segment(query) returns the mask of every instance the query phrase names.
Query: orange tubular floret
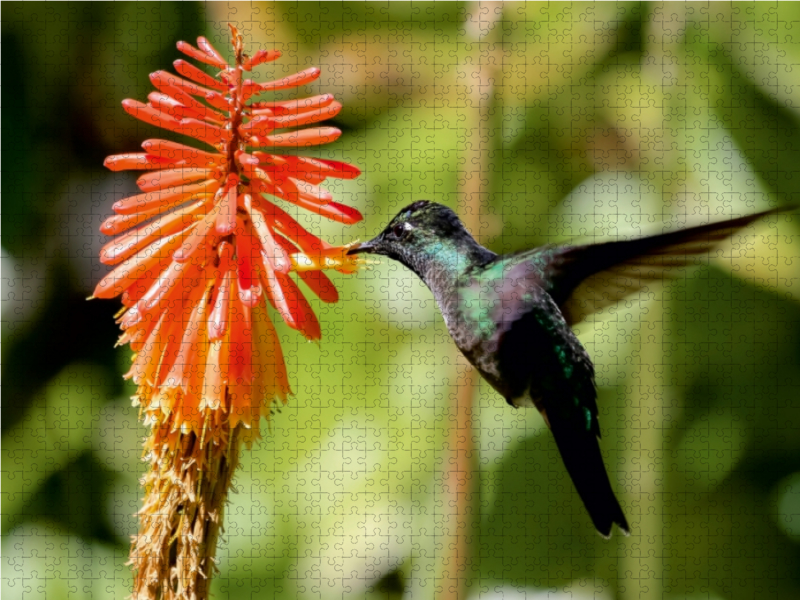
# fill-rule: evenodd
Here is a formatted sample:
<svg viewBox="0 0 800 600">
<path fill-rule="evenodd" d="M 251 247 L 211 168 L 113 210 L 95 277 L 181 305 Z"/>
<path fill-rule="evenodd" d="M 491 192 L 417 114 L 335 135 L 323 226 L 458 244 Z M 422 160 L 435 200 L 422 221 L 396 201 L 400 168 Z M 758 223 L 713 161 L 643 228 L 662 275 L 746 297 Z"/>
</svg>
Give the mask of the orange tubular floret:
<svg viewBox="0 0 800 600">
<path fill-rule="evenodd" d="M 210 212 L 197 222 L 181 246 L 173 255 L 174 260 L 178 262 L 184 262 L 188 260 L 200 249 L 213 241 L 208 234 L 211 230 L 215 222 L 220 211 L 219 205 L 216 205 Z"/>
<path fill-rule="evenodd" d="M 312 67 L 307 69 L 280 79 L 258 85 L 259 91 L 262 92 L 273 91 L 301 86 L 312 82 L 319 78 L 322 70 L 317 67 Z"/>
<path fill-rule="evenodd" d="M 229 68 L 229 65 L 221 55 L 205 37 L 201 36 L 197 38 L 198 48 L 213 59 L 218 61 L 218 65 L 221 69 L 225 69 Z"/>
<path fill-rule="evenodd" d="M 94 291 L 93 296 L 99 298 L 112 298 L 120 294 L 136 282 L 155 270 L 159 272 L 158 265 L 171 259 L 171 254 L 178 245 L 179 241 L 179 233 L 159 240 L 152 244 L 147 253 L 140 253 L 124 261 L 99 282 Z"/>
<path fill-rule="evenodd" d="M 231 138 L 231 132 L 209 123 L 192 118 L 184 118 L 179 121 L 176 127 L 172 128 L 175 132 L 192 137 L 216 147 L 228 142 Z"/>
<path fill-rule="evenodd" d="M 281 52 L 276 50 L 267 51 L 262 49 L 257 51 L 254 55 L 245 61 L 242 66 L 243 70 L 249 71 L 256 66 L 267 62 L 271 62 L 281 57 Z"/>
<path fill-rule="evenodd" d="M 336 101 L 327 106 L 310 111 L 291 115 L 277 116 L 271 117 L 275 128 L 287 128 L 301 126 L 326 120 L 334 117 L 340 112 L 342 105 Z"/>
<path fill-rule="evenodd" d="M 178 120 L 145 104 L 132 99 L 127 99 L 122 102 L 123 109 L 135 118 L 158 127 L 173 130 L 178 124 Z"/>
<path fill-rule="evenodd" d="M 114 211 L 119 214 L 133 214 L 158 209 L 159 212 L 163 212 L 199 195 L 212 194 L 219 188 L 219 182 L 213 179 L 208 179 L 200 183 L 166 188 L 135 195 L 116 202 L 113 206 Z"/>
<path fill-rule="evenodd" d="M 202 115 L 206 118 L 221 122 L 225 120 L 225 116 L 213 109 L 204 105 L 179 88 L 170 84 L 166 79 L 162 79 L 160 74 L 164 72 L 151 73 L 151 81 L 156 88 L 165 94 L 177 100 L 184 106 Z M 152 75 L 157 75 L 156 79 Z"/>
<path fill-rule="evenodd" d="M 277 126 L 273 124 L 272 118 L 267 116 L 258 116 L 239 127 L 239 132 L 241 135 L 246 137 L 255 135 L 264 136 L 270 135 Z"/>
<path fill-rule="evenodd" d="M 157 209 L 128 215 L 114 215 L 106 219 L 102 224 L 100 228 L 101 233 L 110 236 L 117 235 L 148 220 L 161 212 Z"/>
<path fill-rule="evenodd" d="M 160 70 L 150 74 L 151 83 L 152 81 L 156 87 L 163 85 L 175 87 L 190 95 L 205 97 L 216 92 L 192 82 L 188 81 L 166 71 Z"/>
<path fill-rule="evenodd" d="M 132 153 L 128 154 L 113 155 L 106 158 L 104 162 L 104 166 L 112 171 L 133 170 L 160 169 L 175 165 L 171 165 L 169 160 L 143 153 Z"/>
<path fill-rule="evenodd" d="M 101 250 L 100 259 L 104 264 L 115 265 L 139 252 L 160 238 L 169 236 L 186 228 L 195 222 L 197 216 L 203 212 L 203 202 L 198 202 L 157 219 L 151 223 L 124 235 L 109 243 Z"/>
<path fill-rule="evenodd" d="M 286 133 L 271 135 L 264 138 L 253 138 L 254 142 L 253 145 L 260 146 L 293 147 L 305 147 L 319 145 L 333 142 L 341 136 L 341 131 L 333 127 L 317 127 Z"/>
<path fill-rule="evenodd" d="M 144 192 L 150 192 L 162 190 L 210 178 L 214 172 L 213 169 L 205 168 L 184 167 L 152 172 L 140 176 L 137 180 L 138 187 Z"/>
<path fill-rule="evenodd" d="M 273 155 L 258 150 L 252 153 L 260 162 L 264 164 L 263 169 L 269 169 L 268 164 L 285 165 L 291 170 L 296 172 L 298 177 L 308 180 L 308 175 L 321 181 L 328 177 L 344 179 L 352 179 L 360 175 L 361 171 L 349 164 L 336 161 L 291 156 Z"/>
<path fill-rule="evenodd" d="M 190 44 L 180 40 L 176 45 L 177 49 L 188 56 L 206 64 L 214 66 L 220 69 L 228 68 L 227 63 L 222 59 L 204 52 L 195 48 Z"/>
<path fill-rule="evenodd" d="M 199 161 L 205 161 L 207 165 L 216 164 L 225 160 L 224 156 L 220 154 L 210 153 L 188 146 L 167 140 L 151 139 L 142 143 L 142 147 L 147 153 L 152 155 L 176 160 Z"/>
<path fill-rule="evenodd" d="M 204 72 L 200 69 L 182 59 L 178 59 L 173 62 L 174 67 L 180 74 L 197 83 L 214 89 L 223 92 L 229 92 L 228 86 L 220 82 Z"/>
<path fill-rule="evenodd" d="M 149 105 L 155 109 L 180 121 L 185 118 L 203 119 L 204 115 L 200 112 L 194 110 L 185 106 L 173 97 L 161 92 L 152 92 L 148 95 Z"/>
<path fill-rule="evenodd" d="M 306 98 L 284 101 L 264 101 L 256 102 L 251 105 L 254 114 L 258 114 L 263 110 L 275 115 L 293 114 L 323 107 L 332 103 L 334 100 L 333 94 L 324 94 Z"/>
</svg>

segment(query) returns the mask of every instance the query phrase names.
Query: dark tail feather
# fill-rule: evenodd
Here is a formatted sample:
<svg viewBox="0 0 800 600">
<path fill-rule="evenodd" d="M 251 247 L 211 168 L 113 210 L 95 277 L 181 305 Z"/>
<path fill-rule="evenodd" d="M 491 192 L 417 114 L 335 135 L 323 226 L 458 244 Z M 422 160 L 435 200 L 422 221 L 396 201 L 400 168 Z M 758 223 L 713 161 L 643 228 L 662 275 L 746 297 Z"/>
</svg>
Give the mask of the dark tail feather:
<svg viewBox="0 0 800 600">
<path fill-rule="evenodd" d="M 602 458 L 597 437 L 590 431 L 576 429 L 573 423 L 555 423 L 551 420 L 550 425 L 559 450 L 568 472 L 598 532 L 606 538 L 610 537 L 613 523 L 617 524 L 627 536 L 631 532 L 621 507 L 612 489 Z"/>
</svg>

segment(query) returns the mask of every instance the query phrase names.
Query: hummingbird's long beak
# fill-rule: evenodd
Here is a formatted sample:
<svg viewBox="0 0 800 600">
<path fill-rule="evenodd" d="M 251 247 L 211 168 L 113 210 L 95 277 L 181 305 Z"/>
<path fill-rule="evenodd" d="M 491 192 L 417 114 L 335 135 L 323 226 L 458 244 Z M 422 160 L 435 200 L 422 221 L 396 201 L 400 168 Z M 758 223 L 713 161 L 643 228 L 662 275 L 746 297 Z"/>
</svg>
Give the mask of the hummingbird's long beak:
<svg viewBox="0 0 800 600">
<path fill-rule="evenodd" d="M 369 253 L 373 252 L 376 245 L 374 239 L 366 242 L 362 243 L 355 247 L 350 249 L 347 253 L 347 255 L 352 255 L 362 253 Z"/>
</svg>

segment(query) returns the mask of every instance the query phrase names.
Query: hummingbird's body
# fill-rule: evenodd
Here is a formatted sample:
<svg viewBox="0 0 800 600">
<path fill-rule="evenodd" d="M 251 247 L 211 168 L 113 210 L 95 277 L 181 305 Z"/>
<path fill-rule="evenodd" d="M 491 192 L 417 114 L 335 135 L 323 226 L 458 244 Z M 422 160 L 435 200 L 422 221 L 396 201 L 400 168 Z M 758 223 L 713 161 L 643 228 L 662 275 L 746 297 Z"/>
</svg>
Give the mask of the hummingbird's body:
<svg viewBox="0 0 800 600">
<path fill-rule="evenodd" d="M 718 242 L 765 213 L 632 241 L 581 246 L 545 247 L 499 257 L 476 242 L 449 208 L 423 200 L 404 208 L 378 237 L 350 251 L 387 255 L 412 269 L 430 287 L 455 344 L 479 372 L 513 407 L 535 406 L 544 416 L 578 492 L 600 534 L 609 536 L 614 522 L 627 533 L 629 527 L 606 474 L 598 442 L 600 435 L 593 366 L 589 356 L 571 329 L 571 325 L 655 281 L 665 278 L 671 269 L 691 264 L 695 256 L 706 253 Z"/>
</svg>

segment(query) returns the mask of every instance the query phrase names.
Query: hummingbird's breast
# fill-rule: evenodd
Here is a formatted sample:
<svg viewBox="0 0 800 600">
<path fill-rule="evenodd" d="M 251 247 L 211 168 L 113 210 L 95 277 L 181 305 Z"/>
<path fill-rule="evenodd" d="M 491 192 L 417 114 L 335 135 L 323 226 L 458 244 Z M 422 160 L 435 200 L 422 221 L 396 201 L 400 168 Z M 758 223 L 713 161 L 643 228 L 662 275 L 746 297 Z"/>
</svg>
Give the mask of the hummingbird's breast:
<svg viewBox="0 0 800 600">
<path fill-rule="evenodd" d="M 440 303 L 450 335 L 465 356 L 491 385 L 513 406 L 534 406 L 546 413 L 545 399 L 554 396 L 554 391 L 565 391 L 574 386 L 591 385 L 593 370 L 588 356 L 566 322 L 557 305 L 541 285 L 541 271 L 535 263 L 510 260 L 498 261 L 460 281 L 454 292 Z"/>
</svg>

